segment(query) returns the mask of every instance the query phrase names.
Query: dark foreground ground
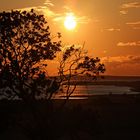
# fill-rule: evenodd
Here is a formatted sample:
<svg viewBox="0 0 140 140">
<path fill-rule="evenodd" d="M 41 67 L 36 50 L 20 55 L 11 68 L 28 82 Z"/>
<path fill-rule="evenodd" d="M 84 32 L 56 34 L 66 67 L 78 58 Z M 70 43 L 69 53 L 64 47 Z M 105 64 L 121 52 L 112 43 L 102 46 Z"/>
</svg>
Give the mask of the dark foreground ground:
<svg viewBox="0 0 140 140">
<path fill-rule="evenodd" d="M 0 101 L 0 140 L 133 140 L 140 139 L 140 95 L 107 95 L 105 96 L 94 96 L 90 99 L 86 100 L 69 100 L 65 106 L 63 106 L 63 100 L 54 100 L 51 102 L 41 101 L 34 103 L 26 103 L 14 101 L 15 102 L 4 101 Z"/>
</svg>

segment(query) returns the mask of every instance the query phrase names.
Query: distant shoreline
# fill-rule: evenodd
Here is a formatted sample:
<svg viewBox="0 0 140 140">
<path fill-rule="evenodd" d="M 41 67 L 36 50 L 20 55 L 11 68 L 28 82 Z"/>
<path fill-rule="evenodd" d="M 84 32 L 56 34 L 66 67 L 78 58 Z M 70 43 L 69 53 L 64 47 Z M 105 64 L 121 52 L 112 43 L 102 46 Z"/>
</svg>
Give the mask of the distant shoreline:
<svg viewBox="0 0 140 140">
<path fill-rule="evenodd" d="M 138 92 L 140 92 L 140 81 L 112 81 L 114 80 L 110 81 L 97 81 L 99 80 L 95 81 L 79 81 L 73 80 L 73 82 L 72 80 L 70 84 L 72 85 L 76 85 L 74 84 L 79 85 L 107 85 L 118 86 L 122 87 L 120 86 L 126 86 L 130 87 L 131 91 Z"/>
</svg>

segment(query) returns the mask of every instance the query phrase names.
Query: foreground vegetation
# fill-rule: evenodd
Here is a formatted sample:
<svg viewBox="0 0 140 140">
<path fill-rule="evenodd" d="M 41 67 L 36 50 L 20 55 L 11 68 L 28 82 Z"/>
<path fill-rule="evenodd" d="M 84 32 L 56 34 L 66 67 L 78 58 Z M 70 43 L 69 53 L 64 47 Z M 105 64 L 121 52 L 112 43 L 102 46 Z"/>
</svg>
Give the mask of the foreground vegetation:
<svg viewBox="0 0 140 140">
<path fill-rule="evenodd" d="M 72 140 L 76 139 L 81 140 L 91 140 L 95 139 L 102 140 L 107 139 L 111 140 L 124 139 L 131 139 L 140 138 L 139 134 L 140 126 L 140 95 L 106 95 L 104 96 L 95 96 L 88 100 L 68 100 L 68 101 L 65 107 L 61 108 L 61 103 L 62 105 L 63 100 L 51 100 L 52 106 L 50 107 L 46 101 L 38 101 L 34 104 L 30 103 L 28 105 L 24 102 L 12 101 L 0 101 L 0 139 L 8 139 L 45 140 L 45 139 L 52 140 L 65 140 L 63 139 Z"/>
</svg>

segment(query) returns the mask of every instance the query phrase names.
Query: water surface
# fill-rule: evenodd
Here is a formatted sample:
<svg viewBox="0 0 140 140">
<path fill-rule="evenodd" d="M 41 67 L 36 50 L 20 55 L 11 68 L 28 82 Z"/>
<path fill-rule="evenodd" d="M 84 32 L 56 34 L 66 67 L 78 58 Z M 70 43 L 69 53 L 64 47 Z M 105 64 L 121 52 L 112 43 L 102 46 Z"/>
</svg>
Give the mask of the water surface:
<svg viewBox="0 0 140 140">
<path fill-rule="evenodd" d="M 72 97 L 69 98 L 72 99 L 83 99 L 83 98 L 85 99 L 86 98 L 87 100 L 88 96 L 90 96 L 88 97 L 95 95 L 105 95 L 116 94 L 120 95 L 127 94 L 140 94 L 137 92 L 132 91 L 130 87 L 125 86 L 121 86 L 120 88 L 120 86 L 106 85 L 78 85 L 73 94 L 72 93 Z M 63 96 L 66 96 L 62 93 L 58 95 L 60 96 L 58 97 L 63 98 Z"/>
</svg>

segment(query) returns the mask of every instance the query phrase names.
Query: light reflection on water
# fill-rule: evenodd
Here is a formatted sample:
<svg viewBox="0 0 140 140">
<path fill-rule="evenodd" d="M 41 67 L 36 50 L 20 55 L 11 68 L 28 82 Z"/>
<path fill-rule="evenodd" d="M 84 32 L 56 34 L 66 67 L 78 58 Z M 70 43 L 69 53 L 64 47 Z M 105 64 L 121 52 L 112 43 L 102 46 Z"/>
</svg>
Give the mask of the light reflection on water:
<svg viewBox="0 0 140 140">
<path fill-rule="evenodd" d="M 120 86 L 122 87 L 117 86 L 107 85 L 78 85 L 73 94 L 72 93 L 72 97 L 69 98 L 72 99 L 86 99 L 91 96 L 96 95 L 104 95 L 117 94 L 121 95 L 122 94 L 138 94 L 140 93 L 131 91 L 130 87 Z M 66 96 L 65 95 L 61 93 L 62 94 L 60 94 L 55 98 L 65 98 L 62 96 Z"/>
</svg>

